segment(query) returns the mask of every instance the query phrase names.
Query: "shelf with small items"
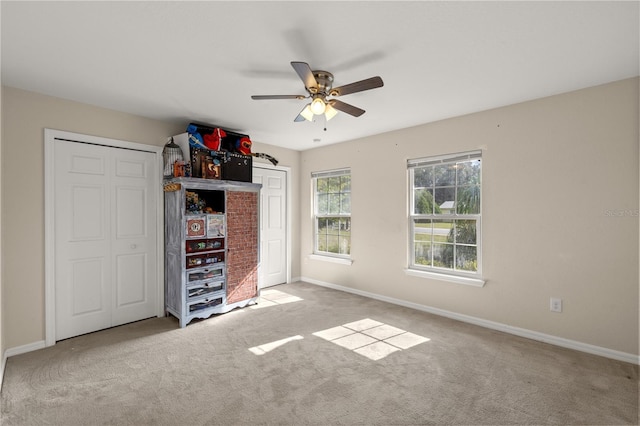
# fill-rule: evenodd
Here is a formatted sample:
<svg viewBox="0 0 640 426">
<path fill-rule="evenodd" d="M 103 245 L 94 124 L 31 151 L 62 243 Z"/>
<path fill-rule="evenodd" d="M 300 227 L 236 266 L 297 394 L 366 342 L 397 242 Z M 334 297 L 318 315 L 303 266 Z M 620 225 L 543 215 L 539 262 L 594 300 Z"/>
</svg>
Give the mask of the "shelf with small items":
<svg viewBox="0 0 640 426">
<path fill-rule="evenodd" d="M 260 185 L 244 182 L 179 177 L 165 180 L 165 260 L 166 311 L 178 318 L 181 328 L 197 318 L 203 319 L 254 303 L 258 296 L 257 281 L 258 237 L 258 200 Z"/>
</svg>

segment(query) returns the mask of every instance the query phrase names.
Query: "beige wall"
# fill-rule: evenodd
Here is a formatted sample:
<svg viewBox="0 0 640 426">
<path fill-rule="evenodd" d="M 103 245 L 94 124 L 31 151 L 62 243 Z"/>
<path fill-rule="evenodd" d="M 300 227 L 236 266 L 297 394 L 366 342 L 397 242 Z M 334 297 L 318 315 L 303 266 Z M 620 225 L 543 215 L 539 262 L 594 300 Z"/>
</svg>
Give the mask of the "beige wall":
<svg viewBox="0 0 640 426">
<path fill-rule="evenodd" d="M 271 154 L 292 170 L 293 277 L 307 277 L 633 354 L 638 354 L 638 216 L 611 216 L 611 212 L 637 211 L 639 205 L 638 144 L 638 79 L 633 79 L 300 153 L 255 142 L 253 151 Z M 183 132 L 185 123 L 166 123 L 5 87 L 2 91 L 1 217 L 2 227 L 1 350 L 44 340 L 44 259 L 43 128 L 49 128 L 161 146 L 169 135 Z M 483 236 L 485 285 L 484 289 L 405 276 L 407 235 L 406 159 L 476 149 L 483 148 Z M 353 266 L 346 266 L 310 260 L 312 230 L 309 175 L 312 171 L 325 170 L 350 165 L 353 175 Z M 550 296 L 564 299 L 564 312 L 558 315 L 548 311 Z"/>
<path fill-rule="evenodd" d="M 2 132 L 2 253 L 3 269 L 1 317 L 4 328 L 2 335 L 3 350 L 41 341 L 45 339 L 44 286 L 44 154 L 43 141 L 45 128 L 49 128 L 158 146 L 163 146 L 169 136 L 184 132 L 187 123 L 167 123 L 11 88 L 2 87 L 2 121 L 4 125 Z M 297 170 L 299 153 L 256 143 L 257 148 L 278 158 L 281 164 Z"/>
<path fill-rule="evenodd" d="M 2 308 L 3 304 L 2 298 L 3 290 L 3 282 L 4 268 L 2 267 L 3 259 L 2 254 L 3 254 L 1 241 L 2 239 L 2 144 L 4 129 L 2 125 L 2 111 L 3 97 L 2 99 L 3 89 L 0 84 L 0 388 L 3 381 L 4 367 L 3 363 L 5 351 L 4 337 L 5 331 L 4 333 L 3 310 Z"/>
<path fill-rule="evenodd" d="M 3 257 L 4 269 L 2 314 L 5 324 L 4 335 L 5 347 L 10 348 L 45 340 L 44 307 L 44 129 L 48 128 L 160 146 L 165 143 L 168 136 L 184 131 L 184 126 L 178 126 L 20 90 L 4 86 L 2 94 L 3 105 L 2 188 Z"/>
<path fill-rule="evenodd" d="M 301 159 L 301 233 L 302 277 L 386 296 L 631 354 L 638 354 L 638 197 L 639 191 L 638 114 L 638 78 L 592 88 L 302 152 Z M 483 149 L 482 240 L 486 287 L 480 288 L 406 275 L 408 235 L 407 159 L 472 150 Z M 352 266 L 340 265 L 310 259 L 312 235 L 310 172 L 349 166 L 352 170 Z M 549 297 L 563 298 L 564 312 L 549 312 Z"/>
</svg>

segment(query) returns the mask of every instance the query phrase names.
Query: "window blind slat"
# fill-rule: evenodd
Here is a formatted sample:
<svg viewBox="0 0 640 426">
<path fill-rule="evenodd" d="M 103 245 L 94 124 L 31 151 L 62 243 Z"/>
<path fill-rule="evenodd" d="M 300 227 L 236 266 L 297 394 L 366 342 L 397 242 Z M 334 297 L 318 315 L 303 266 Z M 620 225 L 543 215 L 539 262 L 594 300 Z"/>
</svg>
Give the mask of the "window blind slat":
<svg viewBox="0 0 640 426">
<path fill-rule="evenodd" d="M 312 178 L 317 178 L 334 177 L 348 175 L 350 174 L 350 169 L 346 168 L 348 169 L 339 169 L 327 171 L 317 172 L 312 172 L 311 175 Z"/>
<path fill-rule="evenodd" d="M 482 152 L 480 151 L 473 151 L 473 152 L 453 154 L 439 157 L 434 157 L 414 159 L 407 160 L 407 167 L 410 168 L 420 167 L 438 164 L 442 164 L 453 163 L 461 161 L 466 161 L 476 159 L 480 159 Z"/>
</svg>

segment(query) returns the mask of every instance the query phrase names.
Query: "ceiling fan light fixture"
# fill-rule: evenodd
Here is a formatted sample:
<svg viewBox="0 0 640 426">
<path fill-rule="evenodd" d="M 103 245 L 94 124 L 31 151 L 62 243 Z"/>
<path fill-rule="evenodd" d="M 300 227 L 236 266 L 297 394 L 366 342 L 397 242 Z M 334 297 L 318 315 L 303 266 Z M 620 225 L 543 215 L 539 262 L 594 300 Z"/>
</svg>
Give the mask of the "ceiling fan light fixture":
<svg viewBox="0 0 640 426">
<path fill-rule="evenodd" d="M 311 108 L 311 104 L 307 104 L 300 114 L 302 117 L 308 121 L 312 121 L 313 119 L 314 114 Z"/>
<path fill-rule="evenodd" d="M 379 76 L 369 78 L 333 88 L 334 77 L 332 73 L 320 70 L 312 70 L 308 63 L 292 60 L 291 65 L 302 81 L 308 95 L 252 95 L 251 98 L 255 100 L 288 99 L 295 99 L 299 100 L 310 98 L 310 102 L 304 107 L 303 111 L 295 117 L 294 122 L 313 121 L 315 115 L 324 115 L 326 121 L 331 119 L 340 111 L 355 117 L 359 117 L 366 112 L 362 109 L 336 99 L 326 100 L 327 96 L 336 97 L 365 91 L 381 87 L 385 84 Z"/>
<path fill-rule="evenodd" d="M 311 111 L 316 115 L 321 115 L 325 112 L 326 108 L 326 105 L 324 101 L 321 97 L 314 97 L 313 101 L 311 102 L 310 107 Z"/>
<path fill-rule="evenodd" d="M 327 104 L 326 107 L 325 112 L 325 116 L 327 121 L 331 120 L 338 112 L 338 110 L 334 108 L 331 104 Z"/>
</svg>

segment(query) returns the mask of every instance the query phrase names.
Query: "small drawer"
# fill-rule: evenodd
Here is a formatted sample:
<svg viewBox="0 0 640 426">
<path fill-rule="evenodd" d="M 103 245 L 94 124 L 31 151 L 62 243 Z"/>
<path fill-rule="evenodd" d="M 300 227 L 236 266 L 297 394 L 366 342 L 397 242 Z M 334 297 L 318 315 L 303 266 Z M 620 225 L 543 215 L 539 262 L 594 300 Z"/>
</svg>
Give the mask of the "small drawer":
<svg viewBox="0 0 640 426">
<path fill-rule="evenodd" d="M 215 264 L 224 262 L 224 253 L 222 250 L 221 252 L 207 253 L 198 255 L 194 255 L 186 256 L 186 267 L 187 269 L 213 265 Z"/>
<path fill-rule="evenodd" d="M 224 281 L 214 281 L 195 285 L 187 288 L 187 299 L 190 300 L 198 299 L 216 292 L 224 290 Z"/>
<path fill-rule="evenodd" d="M 225 274 L 224 273 L 224 264 L 219 264 L 214 267 L 198 269 L 198 270 L 187 271 L 187 282 L 192 282 L 205 280 L 219 278 L 223 278 Z"/>
<path fill-rule="evenodd" d="M 188 305 L 188 309 L 189 313 L 196 313 L 196 312 L 220 305 L 224 302 L 224 296 L 214 298 L 210 299 L 206 299 L 196 302 L 192 303 Z"/>
<path fill-rule="evenodd" d="M 186 237 L 189 238 L 206 237 L 206 215 L 200 216 L 186 216 Z"/>
<path fill-rule="evenodd" d="M 206 233 L 208 238 L 221 237 L 225 236 L 225 215 L 220 215 L 210 214 L 206 216 L 207 222 L 207 228 Z"/>
<path fill-rule="evenodd" d="M 187 240 L 185 244 L 186 253 L 195 253 L 204 251 L 221 250 L 225 247 L 225 242 L 224 238 L 216 238 L 212 239 L 205 239 L 191 240 Z"/>
</svg>

